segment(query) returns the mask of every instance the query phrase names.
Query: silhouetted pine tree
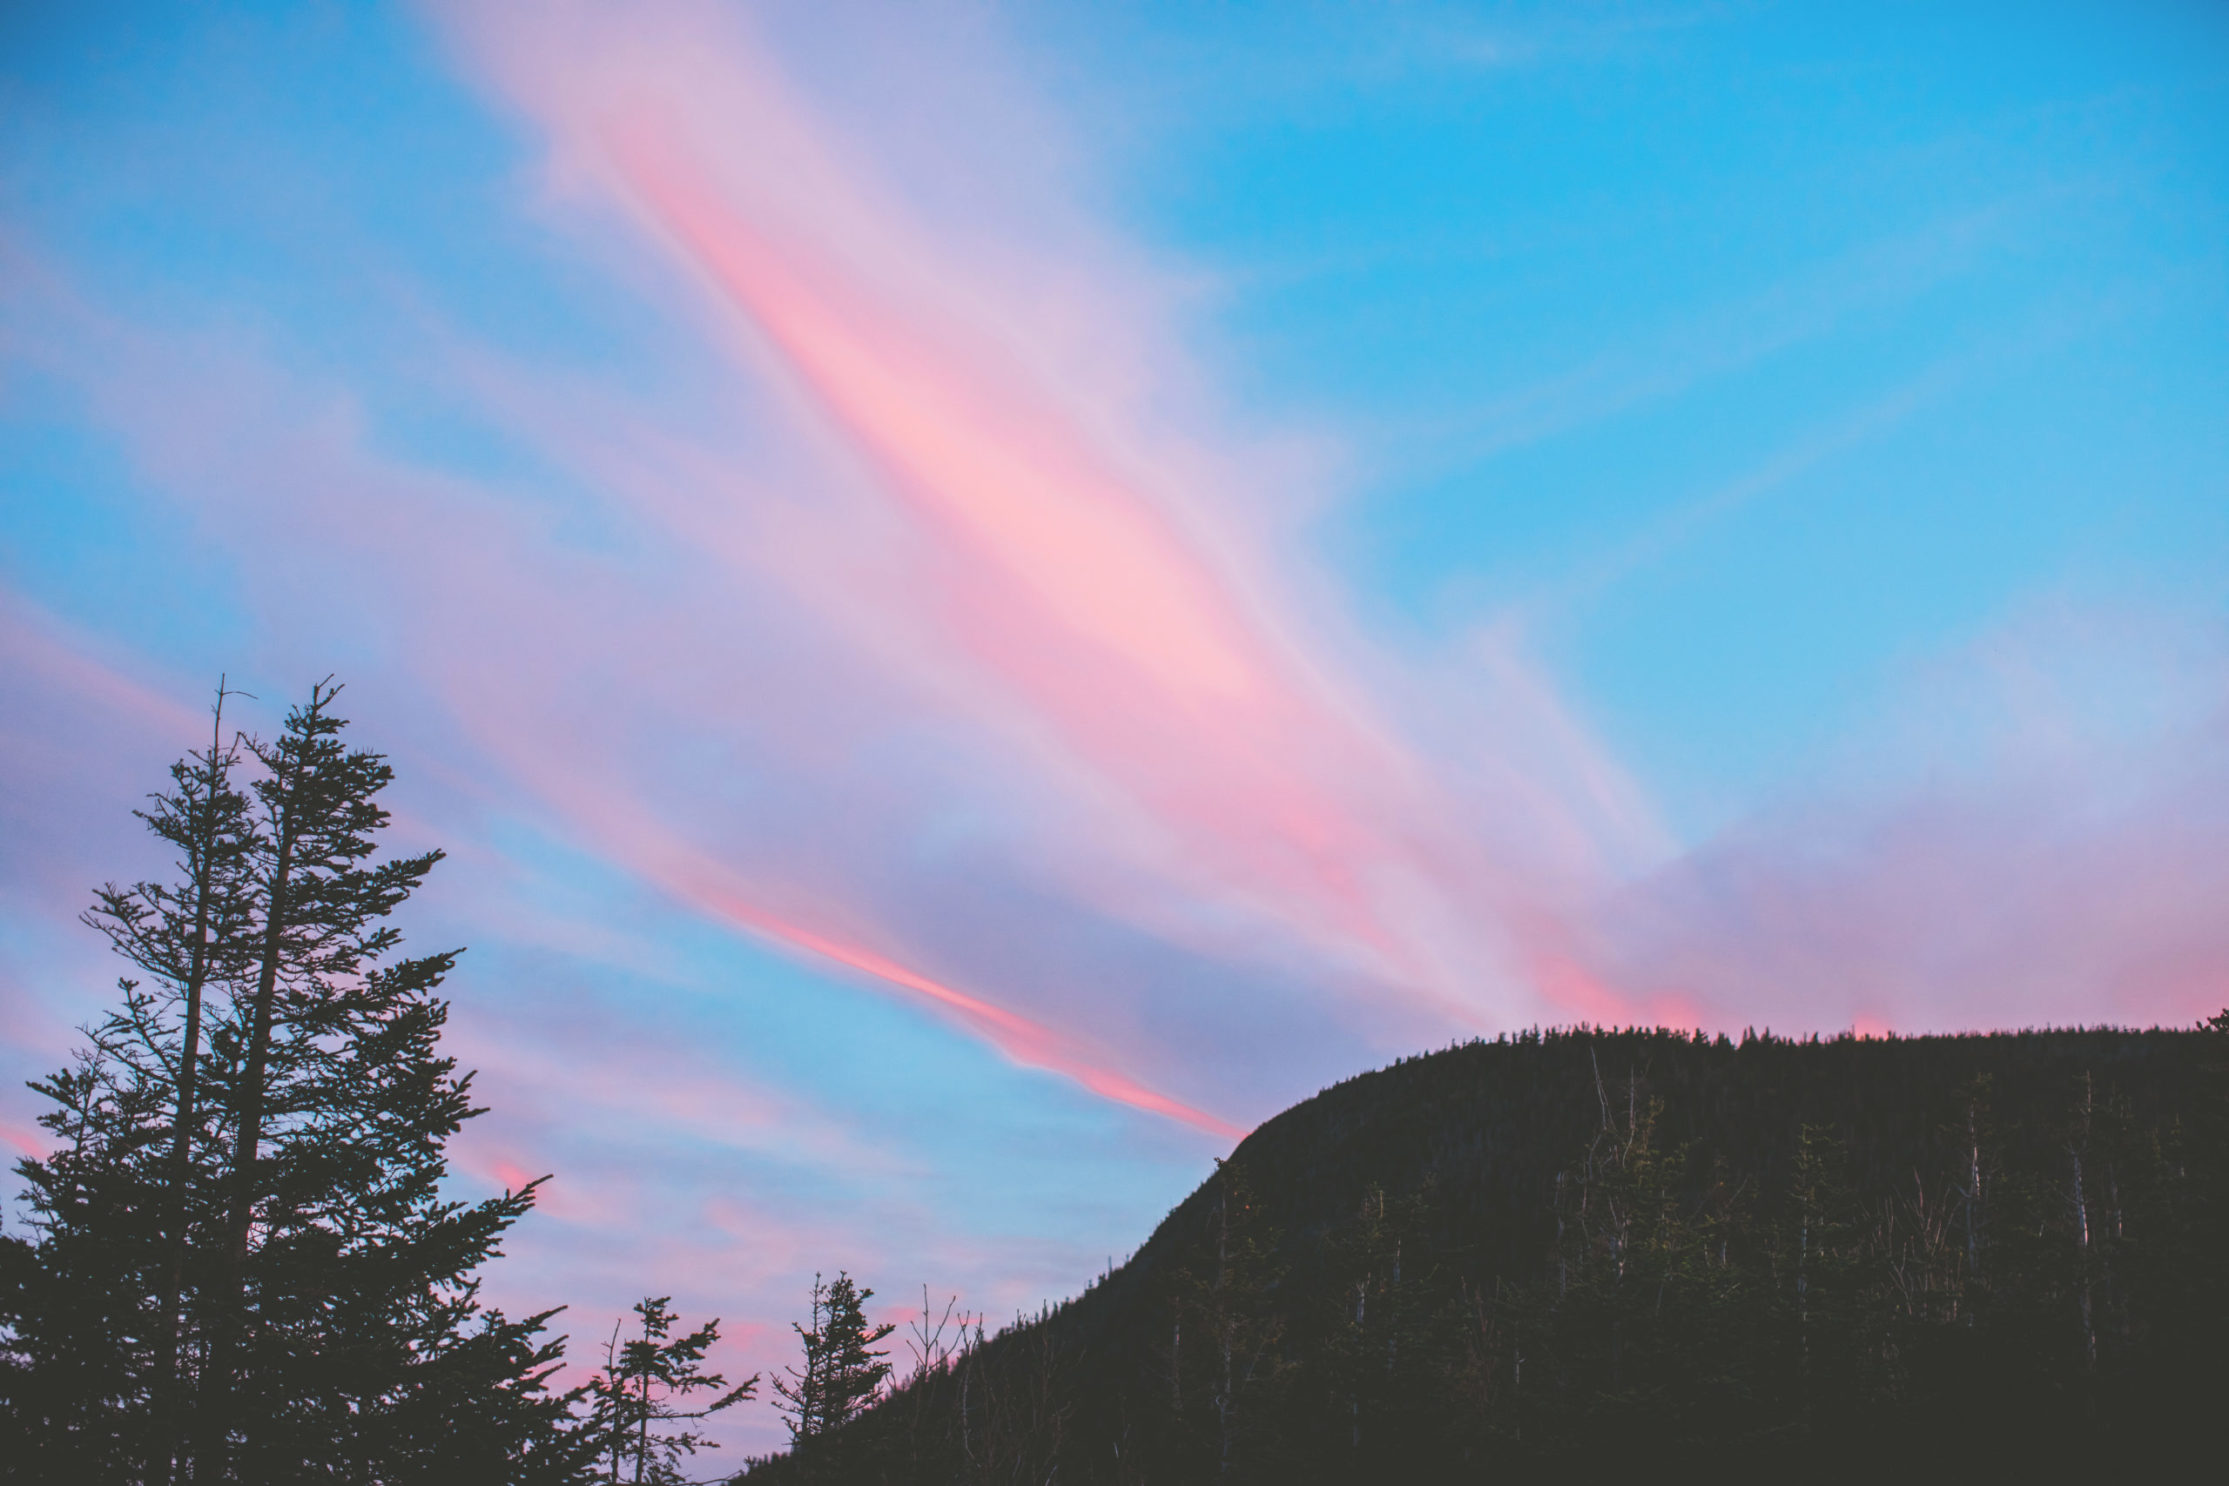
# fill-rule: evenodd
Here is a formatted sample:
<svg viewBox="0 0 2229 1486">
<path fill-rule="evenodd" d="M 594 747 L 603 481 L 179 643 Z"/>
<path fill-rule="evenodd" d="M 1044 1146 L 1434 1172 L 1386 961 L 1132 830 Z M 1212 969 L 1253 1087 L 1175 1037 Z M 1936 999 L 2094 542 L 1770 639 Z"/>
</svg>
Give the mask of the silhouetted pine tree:
<svg viewBox="0 0 2229 1486">
<path fill-rule="evenodd" d="M 1248 1196 L 1231 1203 L 1234 1171 L 1218 1170 L 1180 1205 L 1130 1261 L 1072 1300 L 991 1337 L 808 1451 L 751 1464 L 751 1481 L 1184 1483 L 1255 1474 L 1299 1486 L 1562 1477 L 1946 1475 L 2178 1479 L 2204 1449 L 2229 1372 L 2220 1343 L 2229 1304 L 2229 1014 L 2207 1032 L 2097 1030 L 1902 1039 L 1728 1039 L 1659 1032 L 1529 1034 L 1459 1047 L 1354 1079 L 1261 1125 L 1238 1151 Z M 1263 1349 L 1273 1386 L 1236 1399 L 1229 1453 L 1218 1425 L 1222 1323 L 1237 1317 Z M 1234 1226 L 1258 1236 L 1249 1282 L 1226 1266 Z M 1394 1383 L 1374 1403 L 1363 1390 L 1382 1345 L 1396 1358 Z"/>
<path fill-rule="evenodd" d="M 134 812 L 177 855 L 175 884 L 140 882 L 127 889 L 104 884 L 85 920 L 153 982 L 148 989 L 124 982 L 125 1009 L 111 1016 L 96 1036 L 118 1066 L 130 1066 L 135 1080 L 169 1091 L 171 1135 L 158 1206 L 161 1244 L 147 1392 L 145 1474 L 154 1483 L 168 1483 L 177 1451 L 181 1384 L 178 1362 L 186 1324 L 181 1312 L 195 1232 L 208 1228 L 215 1151 L 202 1115 L 201 1082 L 207 992 L 234 979 L 242 965 L 251 905 L 247 872 L 253 835 L 249 800 L 232 782 L 239 749 L 223 735 L 223 709 L 228 690 L 221 679 L 212 711 L 211 745 L 172 765 L 173 791 L 151 797 L 152 810 Z"/>
<path fill-rule="evenodd" d="M 90 919 L 152 983 L 125 982 L 123 1008 L 94 1029 L 74 1066 L 34 1086 L 54 1105 L 42 1121 L 59 1146 L 47 1160 L 20 1162 L 38 1238 L 0 1248 L 0 1331 L 11 1351 L 8 1458 L 28 1480 L 149 1481 L 170 1479 L 169 1399 L 195 1423 L 179 1473 L 195 1482 L 572 1480 L 583 1446 L 565 1432 L 569 1401 L 546 1390 L 559 1348 L 539 1338 L 548 1314 L 514 1322 L 478 1306 L 474 1273 L 533 1201 L 534 1186 L 477 1204 L 441 1200 L 445 1141 L 478 1109 L 437 1042 L 448 1008 L 435 992 L 456 955 L 396 959 L 399 935 L 386 921 L 439 855 L 372 864 L 390 770 L 378 755 L 341 746 L 332 686 L 320 684 L 275 745 L 246 744 L 260 768 L 250 810 L 230 782 L 239 760 L 221 743 L 181 764 L 146 820 L 183 857 L 177 884 L 103 890 Z"/>
<path fill-rule="evenodd" d="M 588 1425 L 599 1460 L 608 1463 L 610 1482 L 654 1483 L 665 1486 L 685 1480 L 677 1464 L 700 1449 L 717 1448 L 717 1443 L 688 1429 L 667 1429 L 669 1423 L 700 1420 L 754 1396 L 759 1379 L 756 1374 L 697 1409 L 685 1408 L 678 1402 L 702 1391 L 727 1389 L 724 1375 L 704 1371 L 702 1363 L 719 1336 L 717 1317 L 686 1335 L 672 1336 L 678 1318 L 670 1309 L 671 1297 L 647 1297 L 633 1307 L 642 1334 L 621 1342 L 616 1324 L 606 1349 L 605 1366 L 587 1385 L 594 1404 Z"/>
<path fill-rule="evenodd" d="M 817 1274 L 811 1291 L 808 1323 L 792 1323 L 803 1347 L 802 1367 L 789 1369 L 773 1385 L 800 1460 L 811 1460 L 810 1445 L 856 1419 L 877 1397 L 892 1368 L 879 1344 L 895 1331 L 894 1324 L 869 1325 L 862 1308 L 875 1291 L 858 1286 L 843 1270 L 834 1282 L 824 1282 Z"/>
<path fill-rule="evenodd" d="M 203 1095 L 208 997 L 240 969 L 250 905 L 246 872 L 253 831 L 249 800 L 232 781 L 240 757 L 223 733 L 224 686 L 219 685 L 210 745 L 171 766 L 172 786 L 135 813 L 175 855 L 171 881 L 102 886 L 85 918 L 144 978 L 119 980 L 122 1006 L 85 1032 L 90 1043 L 71 1068 L 31 1086 L 54 1104 L 40 1121 L 59 1142 L 50 1159 L 18 1164 L 42 1245 L 10 1251 L 9 1324 L 27 1366 L 9 1393 L 17 1458 L 43 1460 L 40 1471 L 168 1481 L 178 1418 L 180 1340 L 191 1335 L 181 1307 L 193 1287 L 189 1261 L 208 1246 L 220 1152 Z"/>
</svg>

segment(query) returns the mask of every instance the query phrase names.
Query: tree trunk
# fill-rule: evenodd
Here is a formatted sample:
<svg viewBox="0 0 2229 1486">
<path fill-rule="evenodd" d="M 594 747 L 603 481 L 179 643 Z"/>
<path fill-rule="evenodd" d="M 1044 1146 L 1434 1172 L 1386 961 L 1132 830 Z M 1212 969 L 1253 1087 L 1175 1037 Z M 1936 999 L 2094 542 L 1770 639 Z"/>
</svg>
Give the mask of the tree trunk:
<svg viewBox="0 0 2229 1486">
<path fill-rule="evenodd" d="M 187 1246 L 185 1199 L 190 1176 L 192 1135 L 198 1108 L 198 1063 L 204 993 L 209 971 L 209 933 L 216 872 L 218 788 L 223 776 L 219 766 L 224 688 L 220 680 L 208 767 L 210 778 L 201 819 L 196 825 L 195 917 L 192 955 L 185 987 L 186 1017 L 179 1063 L 177 1100 L 163 1228 L 166 1255 L 159 1298 L 153 1405 L 154 1435 L 146 1474 L 154 1486 L 170 1486 L 178 1452 L 180 1382 L 177 1375 L 182 1323 L 180 1308 Z"/>
<path fill-rule="evenodd" d="M 651 1410 L 651 1378 L 647 1366 L 642 1378 L 641 1403 L 638 1425 L 637 1457 L 635 1463 L 634 1486 L 641 1486 L 647 1454 L 647 1434 Z"/>
<path fill-rule="evenodd" d="M 239 1342 L 249 1240 L 255 1200 L 255 1176 L 264 1119 L 264 1089 L 278 975 L 283 952 L 287 897 L 295 843 L 297 804 L 290 799 L 282 809 L 274 864 L 266 898 L 266 923 L 252 1014 L 250 1042 L 240 1095 L 241 1109 L 232 1172 L 233 1188 L 227 1222 L 223 1277 L 217 1301 L 216 1332 L 209 1361 L 196 1456 L 196 1478 L 222 1479 L 225 1444 L 230 1432 L 233 1374 Z"/>
</svg>

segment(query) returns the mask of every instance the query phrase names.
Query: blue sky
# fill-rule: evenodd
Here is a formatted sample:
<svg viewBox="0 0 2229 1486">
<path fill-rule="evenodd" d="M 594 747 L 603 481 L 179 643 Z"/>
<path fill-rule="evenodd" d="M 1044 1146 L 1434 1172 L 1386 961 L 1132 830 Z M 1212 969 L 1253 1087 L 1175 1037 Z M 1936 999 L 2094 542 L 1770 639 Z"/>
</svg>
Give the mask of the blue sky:
<svg viewBox="0 0 2229 1486">
<path fill-rule="evenodd" d="M 502 1284 L 604 1315 L 648 1288 L 739 1318 L 737 1365 L 764 1366 L 812 1270 L 848 1263 L 894 1297 L 925 1279 L 995 1313 L 1067 1292 L 1136 1243 L 1238 1133 L 1329 1080 L 1450 1037 L 1584 1017 L 1826 1029 L 2187 1019 L 2228 999 L 2229 735 L 2229 18 L 2218 6 L 1149 7 L 510 6 L 17 5 L 0 25 L 0 758 L 0 1070 L 11 1086 L 58 1063 L 113 977 L 74 916 L 94 881 L 154 869 L 127 810 L 194 734 L 218 672 L 278 704 L 339 670 L 364 738 L 395 756 L 400 835 L 454 854 L 414 913 L 414 940 L 468 943 L 455 1032 L 496 1110 L 465 1143 L 460 1182 L 560 1173 Z M 31 1096 L 0 1093 L 0 1129 L 33 1148 Z"/>
<path fill-rule="evenodd" d="M 1357 431 L 1363 488 L 1328 538 L 1373 611 L 1428 636 L 1505 604 L 1540 612 L 1544 639 L 1677 816 L 1707 828 L 1877 704 L 1898 665 L 1976 631 L 2040 590 L 2075 588 L 2217 609 L 2229 532 L 2224 433 L 2224 17 L 2212 7 L 1759 7 L 1589 14 L 1332 14 L 1297 38 L 1259 13 L 1210 38 L 1110 37 L 1124 110 L 1131 89 L 1173 102 L 1185 138 L 1133 168 L 1124 184 L 1155 232 L 1212 265 L 1233 289 L 1227 322 L 1246 391 L 1273 409 L 1305 408 Z M 1261 83 L 1233 62 L 1268 54 Z"/>
</svg>

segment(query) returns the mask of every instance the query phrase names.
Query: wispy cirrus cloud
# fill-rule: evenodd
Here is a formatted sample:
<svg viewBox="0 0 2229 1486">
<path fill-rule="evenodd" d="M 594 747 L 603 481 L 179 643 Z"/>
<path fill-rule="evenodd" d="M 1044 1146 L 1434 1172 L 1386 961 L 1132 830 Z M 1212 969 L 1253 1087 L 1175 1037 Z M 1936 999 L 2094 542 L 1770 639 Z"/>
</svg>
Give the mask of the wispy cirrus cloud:
<svg viewBox="0 0 2229 1486">
<path fill-rule="evenodd" d="M 520 1230 L 517 1285 L 615 1310 L 648 1273 L 702 1307 L 777 1316 L 817 1264 L 951 1282 L 993 1311 L 1073 1288 L 1247 1126 L 1328 1079 L 1451 1036 L 1573 1017 L 1901 1027 L 2193 1014 L 2229 959 L 2213 920 L 2223 891 L 2218 654 L 2131 631 L 2099 642 L 2098 675 L 2147 659 L 2177 708 L 2130 740 L 2043 746 L 2127 710 L 2109 688 L 1948 686 L 1982 707 L 1988 766 L 1945 770 L 1940 751 L 1873 749 L 1711 841 L 1684 845 L 1513 612 L 1426 644 L 1388 644 L 1354 619 L 1308 528 L 1348 468 L 1336 434 L 1267 432 L 1221 397 L 1196 274 L 1145 251 L 1093 195 L 1090 161 L 989 24 L 659 1 L 641 6 L 467 4 L 431 17 L 471 101 L 499 109 L 521 173 L 443 197 L 502 220 L 493 275 L 437 286 L 314 269 L 376 331 L 332 338 L 227 280 L 175 318 L 142 286 L 24 238 L 0 275 L 8 374 L 58 394 L 127 468 L 135 510 L 173 517 L 161 565 L 216 575 L 224 622 L 142 635 L 74 633 L 20 605 L 5 614 L 10 770 L 8 888 L 65 938 L 77 888 L 133 859 L 121 807 L 199 736 L 198 700 L 218 669 L 251 671 L 270 711 L 302 681 L 340 669 L 365 738 L 397 755 L 404 833 L 454 856 L 413 911 L 470 943 L 454 1032 L 496 1110 L 459 1145 L 463 1180 L 497 1186 L 556 1169 L 542 1229 Z M 1655 405 L 1932 292 L 1992 250 L 2002 221 L 1983 209 L 1730 306 L 1626 337 L 1436 440 L 1491 452 Z M 1970 365 L 1950 360 L 1660 520 L 1547 595 L 1580 599 L 1928 408 Z M 7 962 L 9 1056 L 48 1058 L 106 975 L 41 947 Z M 517 279 L 542 283 L 558 330 L 510 338 L 472 311 Z M 2069 651 L 2064 633 L 2015 623 L 1961 675 Z M 779 1328 L 747 1337 L 736 1372 L 772 1362 Z"/>
<path fill-rule="evenodd" d="M 1718 836 L 1615 894 L 1596 916 L 1595 954 L 1641 996 L 1675 997 L 1712 1025 L 1888 1027 L 1916 1031 L 2099 1023 L 2186 1025 L 2229 1004 L 2229 927 L 2213 908 L 2229 894 L 2229 641 L 2219 624 L 2066 598 L 2032 604 L 1909 674 L 1879 723 L 1841 745 L 1831 766 Z"/>
<path fill-rule="evenodd" d="M 1026 235 L 983 264 L 938 233 L 934 214 L 889 188 L 798 98 L 732 17 L 678 5 L 618 23 L 592 8 L 571 8 L 523 44 L 499 7 L 466 24 L 473 54 L 549 141 L 552 179 L 568 202 L 614 218 L 694 289 L 708 328 L 777 395 L 793 395 L 841 473 L 824 479 L 867 487 L 852 541 L 764 542 L 735 562 L 740 579 L 785 582 L 852 635 L 883 638 L 876 686 L 920 695 L 1094 819 L 1082 875 L 1114 857 L 1176 898 L 1221 902 L 1331 953 L 1389 995 L 1418 997 L 1457 1017 L 1534 1004 L 1543 982 L 1524 962 L 1555 892 L 1548 856 L 1526 861 L 1536 835 L 1611 837 L 1604 818 L 1512 767 L 1491 807 L 1533 819 L 1485 822 L 1493 852 L 1465 825 L 1481 800 L 1450 793 L 1442 762 L 1420 754 L 1380 695 L 1401 668 L 1364 650 L 1332 615 L 1299 622 L 1277 533 L 1248 522 L 1260 505 L 1242 460 L 1158 419 L 1139 391 L 1194 382 L 1172 330 L 1142 335 L 1135 322 L 1154 286 L 1117 268 L 1083 284 L 1056 267 L 1057 240 L 1032 264 Z M 1571 733 L 1552 688 L 1537 677 L 1506 690 L 1500 753 L 1514 731 Z M 1594 871 L 1599 839 L 1551 865 Z M 901 552 L 881 566 L 845 558 L 889 546 L 896 528 Z M 1624 821 L 1646 813 L 1623 783 Z"/>
</svg>

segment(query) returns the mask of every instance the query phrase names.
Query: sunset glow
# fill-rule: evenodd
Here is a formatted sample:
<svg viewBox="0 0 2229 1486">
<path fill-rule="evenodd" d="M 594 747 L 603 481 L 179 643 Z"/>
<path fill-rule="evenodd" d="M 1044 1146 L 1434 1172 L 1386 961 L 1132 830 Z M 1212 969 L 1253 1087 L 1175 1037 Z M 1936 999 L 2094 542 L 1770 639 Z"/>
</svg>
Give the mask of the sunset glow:
<svg viewBox="0 0 2229 1486">
<path fill-rule="evenodd" d="M 395 849 L 448 853 L 400 920 L 413 953 L 462 945 L 448 1035 L 491 1113 L 459 1138 L 455 1183 L 478 1197 L 553 1175 L 490 1293 L 521 1315 L 560 1295 L 600 1337 L 654 1259 L 688 1314 L 734 1316 L 719 1361 L 739 1376 L 778 1365 L 812 1275 L 844 1268 L 918 1309 L 922 1283 L 997 1318 L 1078 1291 L 1279 1110 L 1349 1075 L 1461 1039 L 1575 1022 L 1861 1036 L 2038 1025 L 2187 1025 L 2229 1002 L 2229 284 L 2218 233 L 2229 198 L 2229 33 L 2204 6 L 2072 7 L 2043 27 L 1986 15 L 1357 7 L 1288 27 L 1275 11 L 471 0 L 408 8 L 32 6 L 0 60 L 0 537 L 0 1146 L 42 1155 L 28 1080 L 60 1068 L 120 973 L 79 917 L 96 885 L 167 870 L 131 812 L 206 735 L 220 675 L 231 723 L 268 735 L 312 681 L 344 681 L 351 740 L 390 756 Z M 732 1456 L 785 1438 L 756 1404 L 719 1422 Z"/>
</svg>

